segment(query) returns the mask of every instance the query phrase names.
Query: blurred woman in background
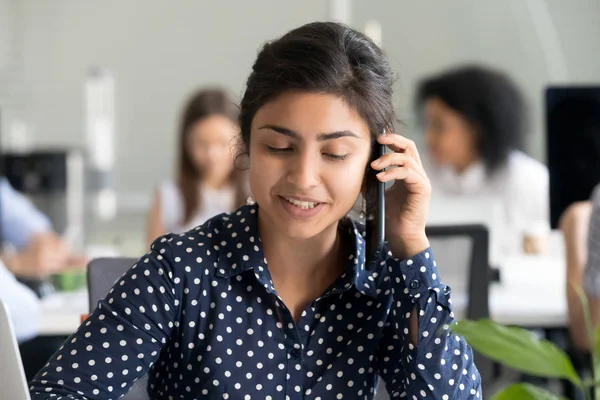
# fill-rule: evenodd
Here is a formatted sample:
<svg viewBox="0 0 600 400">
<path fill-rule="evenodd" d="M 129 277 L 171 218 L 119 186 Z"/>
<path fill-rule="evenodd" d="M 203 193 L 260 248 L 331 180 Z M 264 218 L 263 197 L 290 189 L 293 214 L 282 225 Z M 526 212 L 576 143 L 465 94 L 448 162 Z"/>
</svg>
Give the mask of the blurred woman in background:
<svg viewBox="0 0 600 400">
<path fill-rule="evenodd" d="M 521 151 L 527 128 L 527 112 L 524 100 L 518 88 L 508 77 L 497 71 L 478 66 L 464 66 L 426 79 L 418 87 L 416 105 L 423 123 L 430 164 L 427 168 L 435 195 L 442 196 L 459 196 L 464 199 L 480 197 L 498 199 L 501 204 L 504 218 L 502 252 L 536 252 L 535 235 L 543 236 L 548 227 L 549 194 L 549 180 L 547 168 L 541 163 Z"/>
<path fill-rule="evenodd" d="M 189 99 L 182 116 L 179 134 L 179 150 L 177 174 L 175 178 L 164 182 L 156 189 L 148 220 L 147 243 L 151 244 L 156 238 L 167 232 L 177 233 L 186 231 L 201 224 L 211 217 L 224 212 L 229 212 L 244 204 L 247 197 L 245 180 L 239 170 L 235 168 L 233 156 L 239 132 L 238 119 L 239 107 L 225 91 L 220 89 L 205 89 L 197 92 Z"/>
</svg>

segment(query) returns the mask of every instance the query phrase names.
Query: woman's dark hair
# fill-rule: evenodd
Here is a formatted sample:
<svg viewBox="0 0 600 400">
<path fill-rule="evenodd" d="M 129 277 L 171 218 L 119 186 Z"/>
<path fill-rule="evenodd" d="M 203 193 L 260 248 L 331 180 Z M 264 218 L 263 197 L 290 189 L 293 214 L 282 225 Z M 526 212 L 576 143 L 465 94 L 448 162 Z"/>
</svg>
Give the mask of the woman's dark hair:
<svg viewBox="0 0 600 400">
<path fill-rule="evenodd" d="M 453 69 L 442 74 L 427 78 L 420 83 L 417 90 L 416 107 L 419 114 L 426 100 L 437 98 L 464 117 L 477 131 L 476 145 L 488 173 L 491 174 L 506 162 L 511 151 L 518 149 L 522 149 L 524 136 L 528 128 L 527 112 L 522 94 L 515 84 L 503 73 L 481 66 L 471 65 Z"/>
<path fill-rule="evenodd" d="M 190 221 L 194 214 L 202 206 L 198 182 L 202 177 L 203 172 L 194 163 L 188 149 L 188 137 L 194 124 L 212 116 L 219 115 L 226 117 L 236 124 L 238 123 L 239 113 L 239 108 L 226 91 L 216 88 L 211 88 L 196 92 L 189 98 L 182 114 L 179 131 L 179 153 L 177 175 L 177 184 L 182 195 L 184 206 L 183 223 Z M 240 171 L 234 168 L 230 180 L 236 191 L 235 208 L 244 203 L 246 197 L 245 182 Z"/>
<path fill-rule="evenodd" d="M 289 32 L 278 39 L 264 45 L 260 51 L 247 81 L 246 90 L 241 103 L 240 124 L 242 141 L 247 151 L 249 142 L 251 123 L 258 109 L 285 92 L 294 91 L 325 93 L 339 96 L 355 109 L 366 122 L 374 136 L 388 128 L 392 129 L 396 120 L 393 102 L 393 87 L 394 75 L 382 50 L 365 35 L 345 25 L 332 22 L 314 22 L 302 26 Z"/>
<path fill-rule="evenodd" d="M 242 145 L 246 155 L 249 149 L 251 125 L 256 112 L 266 104 L 284 93 L 292 91 L 332 94 L 341 98 L 361 116 L 367 124 L 374 139 L 386 129 L 394 129 L 396 118 L 393 102 L 393 91 L 392 87 L 395 77 L 386 57 L 380 48 L 365 35 L 343 24 L 331 22 L 315 22 L 304 25 L 289 32 L 280 38 L 266 44 L 261 49 L 253 66 L 241 104 L 240 122 Z M 367 173 L 367 188 L 371 182 L 375 180 L 374 173 Z M 369 192 L 367 196 L 367 208 L 370 208 Z"/>
</svg>

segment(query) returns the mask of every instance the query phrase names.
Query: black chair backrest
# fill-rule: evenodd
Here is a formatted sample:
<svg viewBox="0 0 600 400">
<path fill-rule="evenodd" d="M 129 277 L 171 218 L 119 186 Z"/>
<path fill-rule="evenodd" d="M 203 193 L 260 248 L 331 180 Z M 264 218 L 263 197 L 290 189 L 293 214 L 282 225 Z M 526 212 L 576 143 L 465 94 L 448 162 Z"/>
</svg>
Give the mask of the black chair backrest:
<svg viewBox="0 0 600 400">
<path fill-rule="evenodd" d="M 484 225 L 474 224 L 467 225 L 458 225 L 428 226 L 426 229 L 427 236 L 433 242 L 432 245 L 434 254 L 436 256 L 435 239 L 447 239 L 465 237 L 471 242 L 470 253 L 468 258 L 469 264 L 465 271 L 468 275 L 467 282 L 467 299 L 466 318 L 471 319 L 489 318 L 489 285 L 491 278 L 491 272 L 489 264 L 489 235 L 488 230 Z M 446 260 L 442 258 L 437 254 L 436 258 L 439 262 L 442 270 L 441 273 L 443 281 L 445 275 L 443 269 L 443 264 Z"/>
<path fill-rule="evenodd" d="M 98 258 L 89 262 L 87 268 L 87 281 L 89 297 L 89 304 L 90 312 L 96 308 L 99 301 L 105 298 L 110 290 L 123 274 L 129 270 L 139 259 L 133 258 L 118 257 L 120 258 Z M 130 390 L 122 399 L 125 400 L 149 400 L 147 389 L 148 383 L 148 376 L 146 374 L 134 383 Z"/>
<path fill-rule="evenodd" d="M 94 259 L 88 263 L 87 270 L 87 281 L 89 297 L 89 306 L 90 312 L 96 308 L 99 301 L 103 299 L 122 275 L 126 272 L 137 262 L 137 258 L 131 258 L 119 257 L 117 258 L 100 258 Z"/>
</svg>

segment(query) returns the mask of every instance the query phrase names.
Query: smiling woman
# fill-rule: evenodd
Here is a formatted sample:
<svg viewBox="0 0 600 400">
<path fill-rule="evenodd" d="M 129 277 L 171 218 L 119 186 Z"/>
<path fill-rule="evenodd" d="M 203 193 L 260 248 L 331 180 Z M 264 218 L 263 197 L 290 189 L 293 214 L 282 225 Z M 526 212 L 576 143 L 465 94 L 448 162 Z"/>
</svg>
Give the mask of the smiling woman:
<svg viewBox="0 0 600 400">
<path fill-rule="evenodd" d="M 249 145 L 251 165 L 250 172 L 250 184 L 257 203 L 263 206 L 264 231 L 285 232 L 287 237 L 299 239 L 311 239 L 317 243 L 326 238 L 335 238 L 336 223 L 347 214 L 360 194 L 362 179 L 370 154 L 371 135 L 368 125 L 353 109 L 349 108 L 344 100 L 328 94 L 314 93 L 288 92 L 279 96 L 275 102 L 269 102 L 258 111 L 252 123 Z M 339 179 L 344 175 L 352 179 Z"/>
<path fill-rule="evenodd" d="M 392 397 L 451 399 L 481 398 L 481 380 L 468 345 L 448 330 L 453 320 L 449 288 L 442 284 L 424 231 L 431 188 L 414 143 L 392 132 L 396 120 L 392 100 L 393 74 L 382 51 L 364 35 L 342 24 L 311 22 L 264 46 L 254 64 L 241 105 L 240 122 L 243 154 L 249 157 L 250 186 L 256 203 L 216 217 L 181 235 L 168 234 L 156 240 L 148 253 L 133 266 L 31 384 L 32 399 L 118 398 L 139 378 L 148 373 L 148 392 L 153 399 L 373 399 L 380 376 Z M 395 183 L 386 193 L 386 244 L 375 260 L 365 260 L 365 241 L 357 226 L 346 216 L 366 186 L 376 180 Z M 371 150 L 377 142 L 393 151 L 371 162 Z"/>
</svg>

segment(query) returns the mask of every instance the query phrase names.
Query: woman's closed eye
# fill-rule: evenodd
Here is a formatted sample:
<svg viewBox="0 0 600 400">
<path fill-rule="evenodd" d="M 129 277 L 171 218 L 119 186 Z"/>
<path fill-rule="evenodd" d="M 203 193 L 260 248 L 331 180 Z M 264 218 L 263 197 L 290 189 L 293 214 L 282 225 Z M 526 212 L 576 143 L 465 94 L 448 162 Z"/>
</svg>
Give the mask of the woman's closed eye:
<svg viewBox="0 0 600 400">
<path fill-rule="evenodd" d="M 331 159 L 337 161 L 341 161 L 346 160 L 349 156 L 349 154 L 338 154 L 324 153 L 324 155 L 325 155 Z"/>
<path fill-rule="evenodd" d="M 291 147 L 275 147 L 267 145 L 266 146 L 267 150 L 274 153 L 283 152 L 288 152 L 293 150 L 293 148 Z"/>
<path fill-rule="evenodd" d="M 322 153 L 322 154 L 332 160 L 338 161 L 342 161 L 348 158 L 350 154 L 341 154 L 326 152 Z M 267 145 L 266 147 L 269 152 L 276 153 L 288 153 L 293 151 L 294 149 L 291 147 L 279 147 L 269 146 Z"/>
</svg>

